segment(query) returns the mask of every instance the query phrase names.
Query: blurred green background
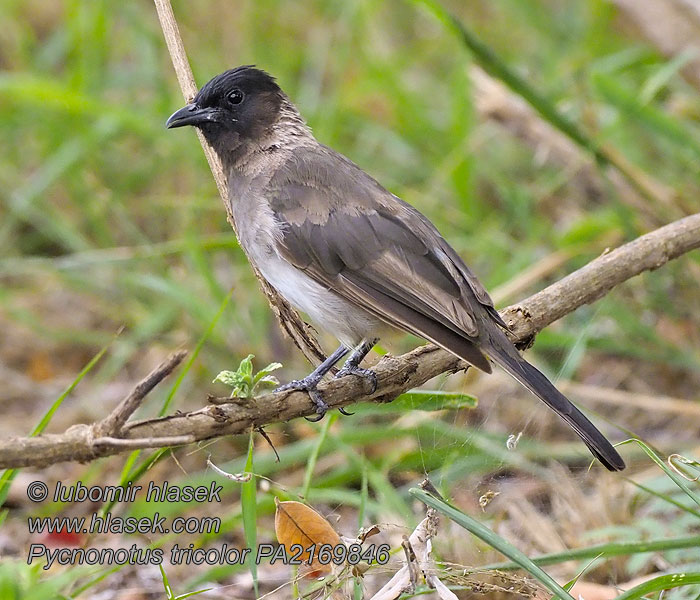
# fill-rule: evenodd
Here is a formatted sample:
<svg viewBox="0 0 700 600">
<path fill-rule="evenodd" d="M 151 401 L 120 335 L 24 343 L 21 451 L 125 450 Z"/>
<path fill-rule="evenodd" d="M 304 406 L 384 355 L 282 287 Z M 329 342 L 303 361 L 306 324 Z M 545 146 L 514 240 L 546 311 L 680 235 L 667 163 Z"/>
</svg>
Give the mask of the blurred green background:
<svg viewBox="0 0 700 600">
<path fill-rule="evenodd" d="M 526 89 L 534 91 L 543 103 L 534 107 L 481 71 L 456 31 L 434 16 L 430 3 L 385 0 L 173 2 L 198 85 L 227 68 L 252 63 L 272 73 L 308 121 L 318 139 L 350 157 L 393 192 L 425 212 L 504 306 L 544 287 L 613 246 L 699 208 L 700 95 L 688 72 L 699 58 L 691 48 L 661 54 L 632 14 L 607 1 L 505 0 L 443 3 Z M 54 417 L 51 431 L 104 417 L 136 380 L 176 347 L 201 348 L 180 384 L 165 383 L 151 395 L 139 416 L 156 415 L 167 400 L 171 411 L 199 408 L 209 393 L 226 393 L 212 378 L 252 352 L 257 368 L 275 360 L 284 363 L 281 380 L 304 374 L 310 367 L 280 331 L 231 230 L 195 134 L 164 129 L 165 119 L 183 103 L 153 7 L 149 2 L 3 0 L 0 9 L 0 372 L 3 436 L 27 434 L 59 393 L 105 344 L 109 351 Z M 340 513 L 357 526 L 358 497 L 365 499 L 363 524 L 383 520 L 410 526 L 420 513 L 405 493 L 427 471 L 446 495 L 475 516 L 512 524 L 501 533 L 513 536 L 524 523 L 503 503 L 482 514 L 475 503 L 484 490 L 535 481 L 549 486 L 531 506 L 552 521 L 564 547 L 591 543 L 582 533 L 599 527 L 604 540 L 690 534 L 698 528 L 658 508 L 655 498 L 598 471 L 587 475 L 585 450 L 533 400 L 505 380 L 456 376 L 431 386 L 477 394 L 481 407 L 472 411 L 419 414 L 378 415 L 370 411 L 317 426 L 300 423 L 269 428 L 283 461 L 277 464 L 263 441 L 256 449 L 256 473 L 275 479 L 285 491 Z M 626 402 L 587 404 L 667 451 L 684 452 L 698 443 L 697 390 L 700 383 L 700 268 L 696 253 L 625 284 L 594 306 L 584 307 L 540 334 L 529 356 L 554 378 L 631 392 Z M 208 449 L 177 451 L 185 476 L 169 454 L 149 477 L 211 478 L 204 462 L 209 451 L 231 471 L 243 470 L 247 439 L 221 440 Z M 571 489 L 586 489 L 590 502 L 574 530 L 550 504 L 559 494 L 546 474 L 551 457 L 578 468 L 566 470 Z M 114 457 L 89 466 L 57 465 L 41 475 L 115 483 L 146 457 Z M 620 582 L 663 569 L 641 553 L 595 569 L 593 580 Z M 550 109 L 574 124 L 612 160 L 597 162 L 557 126 L 546 125 L 537 112 Z M 34 509 L 15 494 L 6 528 L 14 538 L 3 554 L 22 557 L 27 528 L 11 518 Z M 442 549 L 445 560 L 480 565 L 499 557 L 492 551 L 459 550 L 448 532 Z M 671 498 L 667 480 L 641 454 L 628 447 L 632 470 Z M 689 412 L 639 410 L 633 394 L 688 399 Z M 190 590 L 204 581 L 231 584 L 236 568 L 172 577 Z M 258 492 L 259 540 L 270 537 L 271 491 Z M 238 488 L 230 488 L 229 536 L 239 540 L 242 515 Z M 505 437 L 529 426 L 518 454 L 505 451 Z M 524 551 L 553 551 L 524 537 Z M 306 458 L 315 447 L 320 461 L 308 471 Z M 693 564 L 689 552 L 664 564 Z M 620 500 L 616 504 L 601 491 L 611 485 Z M 76 590 L 76 579 L 68 579 L 60 593 Z M 393 351 L 410 349 L 415 340 L 407 339 Z"/>
</svg>

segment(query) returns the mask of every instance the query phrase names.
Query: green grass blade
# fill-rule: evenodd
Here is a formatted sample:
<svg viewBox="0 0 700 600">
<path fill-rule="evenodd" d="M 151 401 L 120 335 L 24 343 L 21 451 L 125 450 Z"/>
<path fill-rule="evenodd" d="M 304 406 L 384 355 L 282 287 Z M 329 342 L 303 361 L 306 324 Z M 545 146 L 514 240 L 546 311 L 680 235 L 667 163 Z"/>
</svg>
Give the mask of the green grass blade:
<svg viewBox="0 0 700 600">
<path fill-rule="evenodd" d="M 328 436 L 328 432 L 332 424 L 336 422 L 339 414 L 335 413 L 325 420 L 320 433 L 317 437 L 312 451 L 308 459 L 307 466 L 305 472 L 301 493 L 301 497 L 308 502 L 309 500 L 308 496 L 314 471 L 318 458 L 321 447 Z"/>
<path fill-rule="evenodd" d="M 367 462 L 365 458 L 362 463 L 361 482 L 361 486 L 360 503 L 358 511 L 358 530 L 364 526 L 367 505 L 369 497 L 368 490 L 368 483 Z"/>
<path fill-rule="evenodd" d="M 204 593 L 213 589 L 214 588 L 205 588 L 203 589 L 185 593 L 177 596 L 174 600 L 184 600 L 187 598 Z"/>
<path fill-rule="evenodd" d="M 572 596 L 552 578 L 523 553 L 485 526 L 457 509 L 422 490 L 417 488 L 410 488 L 409 493 L 430 507 L 434 508 L 493 548 L 497 550 L 519 565 L 561 600 L 573 600 Z"/>
<path fill-rule="evenodd" d="M 689 507 L 670 496 L 652 489 L 629 478 L 624 479 L 639 489 L 653 496 L 682 510 L 683 511 L 693 515 L 698 518 L 700 518 L 700 512 Z"/>
<path fill-rule="evenodd" d="M 693 61 L 697 59 L 698 55 L 697 49 L 691 47 L 687 47 L 678 54 L 674 56 L 664 64 L 650 77 L 647 80 L 639 93 L 639 99 L 640 103 L 645 104 L 652 102 L 657 95 L 666 88 L 672 79 L 680 74 L 683 68 Z"/>
<path fill-rule="evenodd" d="M 640 102 L 637 93 L 627 89 L 619 83 L 618 77 L 601 74 L 596 74 L 593 80 L 597 89 L 607 101 L 618 107 L 625 118 L 632 118 L 648 128 L 665 136 L 679 146 L 693 151 L 696 157 L 700 156 L 700 138 L 680 120 L 672 117 L 651 105 Z"/>
<path fill-rule="evenodd" d="M 167 575 L 162 565 L 159 565 L 162 581 L 164 586 L 164 590 L 166 594 L 167 600 L 174 600 L 174 594 L 169 582 Z"/>
<path fill-rule="evenodd" d="M 700 573 L 695 572 L 689 573 L 676 573 L 660 576 L 638 585 L 618 596 L 614 600 L 633 600 L 654 592 L 676 588 L 689 585 L 700 584 Z"/>
<path fill-rule="evenodd" d="M 198 356 L 205 342 L 214 330 L 220 318 L 223 314 L 233 294 L 233 287 L 228 293 L 222 302 L 217 312 L 207 328 L 198 341 L 193 352 L 181 371 L 173 385 L 159 413 L 159 416 L 164 416 L 169 408 L 176 393 L 185 377 L 188 373 L 194 362 Z"/>
<path fill-rule="evenodd" d="M 566 562 L 572 560 L 587 559 L 599 557 L 606 558 L 651 552 L 659 552 L 669 550 L 700 547 L 700 535 L 679 538 L 628 542 L 614 542 L 549 554 L 529 559 L 538 566 L 544 566 Z M 494 563 L 483 567 L 484 569 L 509 570 L 520 568 L 518 564 L 510 562 Z"/>
<path fill-rule="evenodd" d="M 667 476 L 699 506 L 700 506 L 700 498 L 687 484 L 683 477 L 679 475 L 671 469 L 667 465 L 646 443 L 636 438 L 632 439 L 626 440 L 621 444 L 631 443 L 632 442 L 637 443 L 658 466 L 665 472 Z"/>
<path fill-rule="evenodd" d="M 78 384 L 92 369 L 104 355 L 111 344 L 103 347 L 88 363 L 80 372 L 78 375 L 64 391 L 53 403 L 37 425 L 34 428 L 30 434 L 31 437 L 38 435 L 43 432 L 57 410 L 58 410 L 65 399 L 75 388 Z"/>
<path fill-rule="evenodd" d="M 171 452 L 171 448 L 162 448 L 153 452 L 136 467 L 132 469 L 141 451 L 135 451 L 130 454 L 126 461 L 121 473 L 119 485 L 123 487 L 127 486 L 129 482 L 134 482 L 139 480 L 155 463 L 159 461 Z M 116 500 L 113 500 L 103 506 L 101 510 L 102 516 L 111 511 L 116 503 Z"/>
<path fill-rule="evenodd" d="M 79 598 L 81 594 L 102 581 L 107 577 L 119 571 L 125 565 L 118 565 L 116 566 L 99 572 L 85 583 L 76 588 L 72 589 L 72 598 Z"/>
<path fill-rule="evenodd" d="M 358 531 L 360 531 L 364 525 L 366 510 L 367 512 L 368 496 L 368 481 L 366 460 L 363 460 L 362 466 L 360 503 L 358 511 Z M 362 577 L 355 577 L 353 584 L 353 596 L 354 600 L 362 600 L 363 596 L 363 592 Z"/>
<path fill-rule="evenodd" d="M 416 3 L 421 4 L 448 28 L 453 31 L 470 51 L 482 68 L 490 74 L 504 83 L 513 91 L 529 103 L 546 120 L 569 137 L 578 144 L 589 151 L 599 160 L 604 163 L 609 163 L 608 157 L 600 149 L 595 141 L 587 135 L 574 123 L 561 114 L 547 98 L 538 92 L 501 59 L 456 17 L 435 0 L 412 0 Z"/>
<path fill-rule="evenodd" d="M 248 564 L 253 580 L 255 596 L 258 597 L 258 584 L 257 565 L 254 559 L 257 549 L 257 506 L 256 491 L 257 481 L 254 475 L 249 480 L 241 485 L 241 501 L 244 535 L 247 547 L 252 549 L 248 559 Z M 254 466 L 253 462 L 255 430 L 251 429 L 249 440 L 247 457 L 245 467 L 245 472 L 254 474 Z"/>
<path fill-rule="evenodd" d="M 329 440 L 335 449 L 339 449 L 347 458 L 350 463 L 359 470 L 366 466 L 368 481 L 374 490 L 376 496 L 380 501 L 383 507 L 392 511 L 395 515 L 400 516 L 406 519 L 411 519 L 413 514 L 408 504 L 401 493 L 397 490 L 389 479 L 389 470 L 393 464 L 384 469 L 377 468 L 370 462 L 363 459 L 351 445 L 344 443 L 340 437 L 331 437 Z"/>
<path fill-rule="evenodd" d="M 178 376 L 160 410 L 159 416 L 164 416 L 173 400 L 176 393 L 189 370 L 198 356 L 205 342 L 211 334 L 223 313 L 231 298 L 233 293 L 233 287 L 222 302 L 217 312 L 207 328 L 198 341 L 194 350 Z M 130 481 L 135 481 L 139 478 L 158 460 L 169 450 L 167 449 L 161 449 L 152 454 L 140 465 L 135 472 L 130 471 L 140 455 L 141 450 L 136 450 L 131 453 L 125 462 L 122 472 L 120 485 L 125 485 Z M 110 503 L 109 510 L 113 507 Z"/>
</svg>

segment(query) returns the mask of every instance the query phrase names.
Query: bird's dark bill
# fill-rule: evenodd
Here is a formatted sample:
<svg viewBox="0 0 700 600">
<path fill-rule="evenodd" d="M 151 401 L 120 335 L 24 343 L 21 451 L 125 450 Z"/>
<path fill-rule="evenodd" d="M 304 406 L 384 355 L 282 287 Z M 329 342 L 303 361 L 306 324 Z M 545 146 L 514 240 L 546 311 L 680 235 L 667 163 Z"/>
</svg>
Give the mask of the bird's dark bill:
<svg viewBox="0 0 700 600">
<path fill-rule="evenodd" d="M 219 112 L 217 109 L 208 107 L 202 108 L 194 104 L 189 104 L 172 114 L 166 122 L 166 128 L 175 128 L 185 126 L 194 126 L 201 125 L 205 123 L 216 122 L 219 120 Z"/>
</svg>

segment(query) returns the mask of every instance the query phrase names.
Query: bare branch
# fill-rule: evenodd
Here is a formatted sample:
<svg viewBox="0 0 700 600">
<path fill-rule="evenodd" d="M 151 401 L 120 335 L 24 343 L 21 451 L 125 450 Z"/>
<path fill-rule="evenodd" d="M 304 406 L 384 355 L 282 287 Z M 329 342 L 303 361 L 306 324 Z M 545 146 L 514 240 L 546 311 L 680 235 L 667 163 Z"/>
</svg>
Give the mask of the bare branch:
<svg viewBox="0 0 700 600">
<path fill-rule="evenodd" d="M 99 435 L 101 423 L 91 425 L 75 425 L 62 434 L 51 434 L 28 438 L 13 438 L 0 443 L 0 467 L 43 466 L 63 461 L 86 461 L 135 448 L 168 446 L 247 432 L 252 428 L 313 414 L 316 409 L 305 392 L 280 392 L 252 399 L 232 399 L 224 404 L 212 404 L 189 413 L 127 423 L 122 429 L 122 440 Z M 501 314 L 512 329 L 511 337 L 515 343 L 528 340 L 543 328 L 584 304 L 594 302 L 614 287 L 641 272 L 658 268 L 667 262 L 700 246 L 700 213 L 682 219 L 651 232 L 597 258 L 582 268 L 518 304 L 505 309 Z M 363 400 L 387 401 L 441 373 L 461 370 L 467 365 L 451 354 L 432 345 L 427 345 L 398 357 L 385 356 L 374 368 L 378 382 L 377 390 L 368 397 L 364 380 L 354 377 L 332 380 L 320 387 L 326 401 L 333 409 Z"/>
<path fill-rule="evenodd" d="M 680 219 L 655 230 L 597 258 L 580 269 L 520 303 L 506 309 L 502 314 L 514 333 L 514 339 L 520 341 L 532 335 L 581 306 L 596 301 L 617 285 L 642 272 L 659 268 L 671 260 L 700 246 L 700 213 Z"/>
</svg>

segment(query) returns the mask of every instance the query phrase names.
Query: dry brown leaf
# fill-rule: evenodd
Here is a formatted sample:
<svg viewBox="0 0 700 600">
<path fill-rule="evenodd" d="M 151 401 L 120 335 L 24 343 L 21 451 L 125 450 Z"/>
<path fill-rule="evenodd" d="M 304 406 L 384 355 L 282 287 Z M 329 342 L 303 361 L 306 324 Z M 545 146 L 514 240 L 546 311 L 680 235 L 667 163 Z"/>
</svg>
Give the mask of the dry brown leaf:
<svg viewBox="0 0 700 600">
<path fill-rule="evenodd" d="M 322 565 L 317 559 L 320 546 L 327 545 L 332 549 L 342 543 L 340 537 L 327 520 L 314 510 L 304 504 L 294 501 L 288 501 L 280 502 L 276 499 L 275 530 L 278 541 L 286 550 L 289 556 L 298 555 L 299 559 L 308 562 L 311 554 L 313 559 L 311 563 L 311 571 L 328 573 L 331 569 L 331 564 Z M 303 550 L 299 556 L 298 548 L 292 546 L 298 546 Z"/>
<path fill-rule="evenodd" d="M 373 525 L 367 529 L 362 529 L 358 535 L 358 541 L 363 542 L 370 537 L 381 533 L 381 528 L 377 525 Z"/>
</svg>

